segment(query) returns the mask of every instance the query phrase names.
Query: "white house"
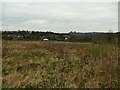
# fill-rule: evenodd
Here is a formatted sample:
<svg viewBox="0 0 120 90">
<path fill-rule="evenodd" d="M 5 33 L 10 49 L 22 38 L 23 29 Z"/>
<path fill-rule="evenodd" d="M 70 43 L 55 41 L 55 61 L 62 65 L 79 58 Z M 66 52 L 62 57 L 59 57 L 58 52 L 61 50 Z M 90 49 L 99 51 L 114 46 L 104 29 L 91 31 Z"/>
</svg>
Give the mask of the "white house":
<svg viewBox="0 0 120 90">
<path fill-rule="evenodd" d="M 48 39 L 46 38 L 44 38 L 43 41 L 48 41 Z"/>
</svg>

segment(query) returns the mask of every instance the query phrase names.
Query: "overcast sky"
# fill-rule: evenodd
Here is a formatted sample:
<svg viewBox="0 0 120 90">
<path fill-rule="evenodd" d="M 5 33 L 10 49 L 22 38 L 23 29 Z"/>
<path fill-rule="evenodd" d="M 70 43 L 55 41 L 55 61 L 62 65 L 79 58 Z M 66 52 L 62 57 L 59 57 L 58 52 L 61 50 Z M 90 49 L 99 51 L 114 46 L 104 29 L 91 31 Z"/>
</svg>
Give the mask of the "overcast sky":
<svg viewBox="0 0 120 90">
<path fill-rule="evenodd" d="M 116 31 L 114 32 L 118 31 L 118 3 L 116 2 L 60 2 L 38 2 L 16 3 L 14 2 L 10 3 L 4 2 L 6 3 L 2 3 L 2 16 L 3 30 L 35 30 L 44 31 L 63 32 L 68 32 L 72 31 L 83 32 L 108 32 L 109 30 Z"/>
</svg>

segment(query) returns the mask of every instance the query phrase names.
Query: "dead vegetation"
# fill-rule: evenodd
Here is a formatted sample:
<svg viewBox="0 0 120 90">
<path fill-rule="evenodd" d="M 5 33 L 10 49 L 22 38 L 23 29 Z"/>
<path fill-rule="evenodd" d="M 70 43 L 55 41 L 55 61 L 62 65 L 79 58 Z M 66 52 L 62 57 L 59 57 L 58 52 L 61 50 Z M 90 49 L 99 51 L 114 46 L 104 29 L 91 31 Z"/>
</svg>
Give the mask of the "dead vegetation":
<svg viewBox="0 0 120 90">
<path fill-rule="evenodd" d="M 2 50 L 3 52 L 2 59 L 3 57 L 2 67 L 2 71 L 3 79 L 2 84 L 3 82 L 3 88 L 42 88 L 40 87 L 57 88 L 119 88 L 118 79 L 119 70 L 118 65 L 118 47 L 114 45 L 108 44 L 100 45 L 102 44 L 82 43 L 62 42 L 55 42 L 49 41 L 45 42 L 41 41 L 10 41 L 4 40 L 3 42 L 3 46 Z"/>
</svg>

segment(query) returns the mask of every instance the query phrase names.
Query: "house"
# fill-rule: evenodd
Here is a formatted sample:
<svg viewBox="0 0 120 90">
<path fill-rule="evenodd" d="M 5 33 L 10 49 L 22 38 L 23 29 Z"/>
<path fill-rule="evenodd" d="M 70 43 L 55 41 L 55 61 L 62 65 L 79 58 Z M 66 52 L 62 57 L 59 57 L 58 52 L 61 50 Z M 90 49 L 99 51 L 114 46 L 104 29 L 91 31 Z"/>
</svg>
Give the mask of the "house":
<svg viewBox="0 0 120 90">
<path fill-rule="evenodd" d="M 43 41 L 48 41 L 48 39 L 46 38 L 44 38 Z"/>
</svg>

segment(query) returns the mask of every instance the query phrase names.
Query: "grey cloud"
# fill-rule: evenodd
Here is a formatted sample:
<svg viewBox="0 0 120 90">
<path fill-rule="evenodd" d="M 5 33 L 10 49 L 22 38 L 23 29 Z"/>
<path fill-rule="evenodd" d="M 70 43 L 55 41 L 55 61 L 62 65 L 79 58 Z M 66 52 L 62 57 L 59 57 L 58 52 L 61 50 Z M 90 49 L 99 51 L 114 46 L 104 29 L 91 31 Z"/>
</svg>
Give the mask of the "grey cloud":
<svg viewBox="0 0 120 90">
<path fill-rule="evenodd" d="M 93 2 L 87 3 L 80 2 L 78 3 L 4 3 L 3 6 L 3 18 L 4 28 L 7 28 L 12 30 L 12 26 L 14 30 L 15 29 L 19 28 L 19 29 L 42 30 L 52 30 L 56 32 L 69 32 L 70 30 L 83 31 L 96 31 L 98 30 L 107 31 L 110 29 L 117 30 L 118 12 L 117 4 L 118 3 L 108 2 L 101 3 L 97 2 L 98 3 Z M 25 23 L 26 22 L 28 23 Z M 14 28 L 15 27 L 17 28 Z"/>
</svg>

